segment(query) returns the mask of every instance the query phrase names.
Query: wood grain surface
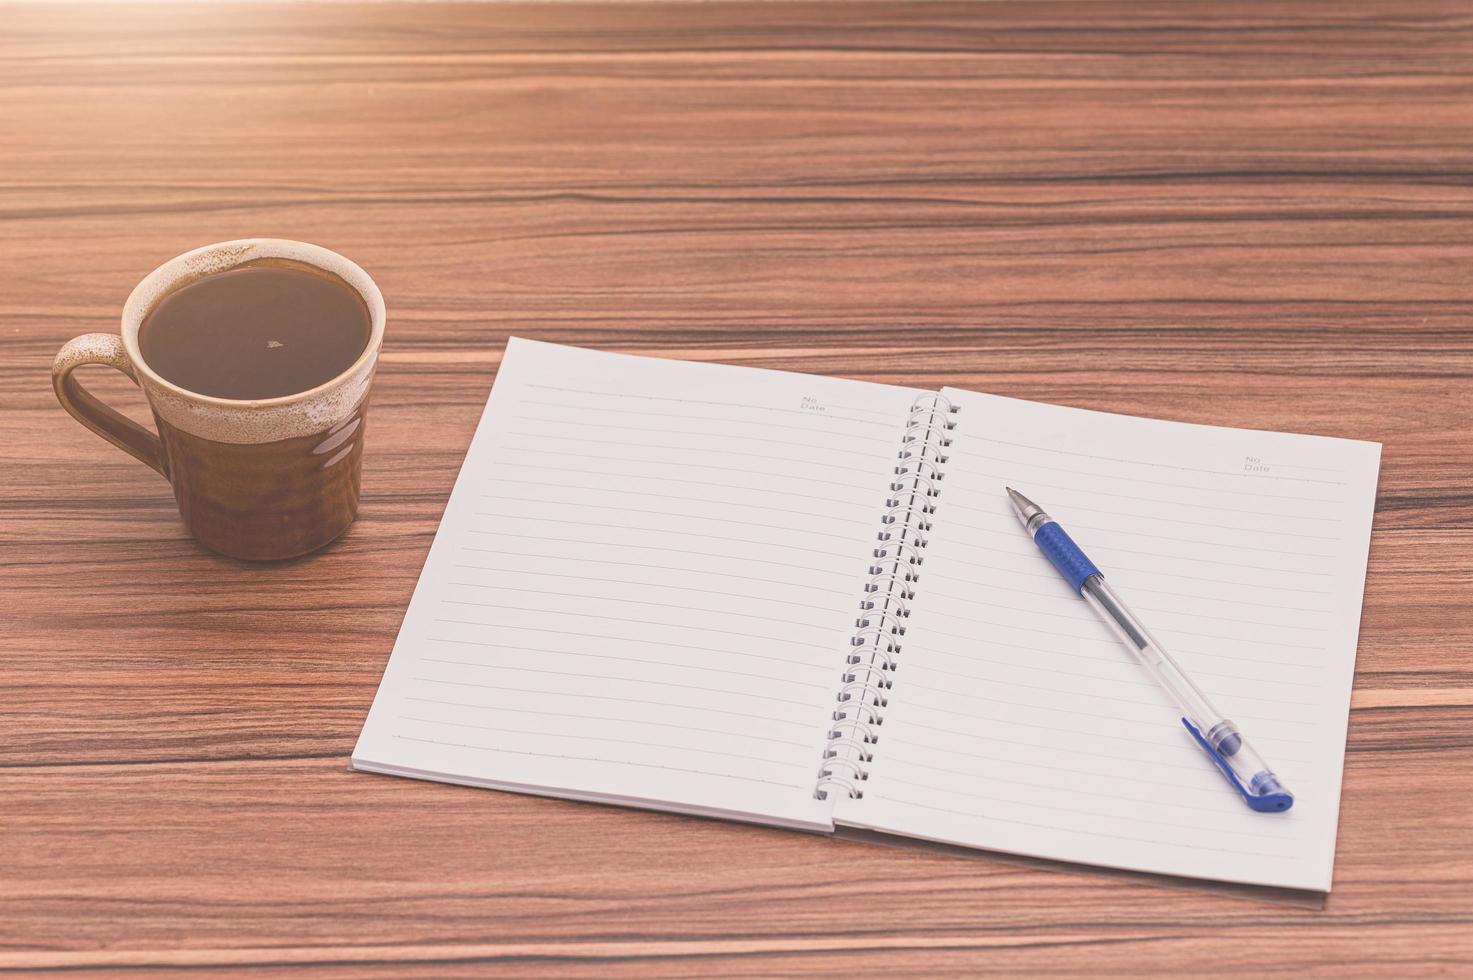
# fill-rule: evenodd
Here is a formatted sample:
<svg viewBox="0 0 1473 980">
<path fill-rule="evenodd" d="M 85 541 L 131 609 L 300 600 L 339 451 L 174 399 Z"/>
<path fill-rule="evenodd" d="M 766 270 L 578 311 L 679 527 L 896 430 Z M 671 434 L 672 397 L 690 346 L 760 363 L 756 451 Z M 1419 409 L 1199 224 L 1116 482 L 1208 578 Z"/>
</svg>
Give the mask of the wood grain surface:
<svg viewBox="0 0 1473 980">
<path fill-rule="evenodd" d="M 94 973 L 270 970 L 318 976 L 907 974 L 1206 975 L 1216 972 L 1394 977 L 1473 974 L 1473 432 L 1473 9 L 1456 3 L 1118 3 L 877 4 L 0 6 L 0 970 Z M 1320 911 L 757 828 L 354 774 L 344 767 L 509 333 L 600 348 L 989 392 L 1168 418 L 1381 440 L 1385 446 L 1350 729 L 1334 891 Z M 184 536 L 166 483 L 67 418 L 48 389 L 51 356 L 73 334 L 113 328 L 132 284 L 164 259 L 198 244 L 252 235 L 309 239 L 352 256 L 378 279 L 391 310 L 365 464 L 363 515 L 342 542 L 310 559 L 264 568 L 211 557 Z M 83 380 L 146 418 L 138 392 L 97 368 Z"/>
</svg>

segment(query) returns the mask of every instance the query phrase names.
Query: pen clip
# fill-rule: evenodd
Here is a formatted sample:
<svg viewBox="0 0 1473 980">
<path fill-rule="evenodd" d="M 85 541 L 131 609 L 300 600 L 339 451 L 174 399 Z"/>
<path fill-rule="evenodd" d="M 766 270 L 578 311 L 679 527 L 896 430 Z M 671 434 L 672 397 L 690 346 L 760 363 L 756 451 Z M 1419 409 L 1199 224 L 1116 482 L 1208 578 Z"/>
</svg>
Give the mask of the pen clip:
<svg viewBox="0 0 1473 980">
<path fill-rule="evenodd" d="M 1250 808 L 1260 812 L 1281 812 L 1289 809 L 1293 803 L 1293 797 L 1290 793 L 1280 792 L 1260 795 L 1252 793 L 1245 787 L 1229 763 L 1204 737 L 1201 732 L 1184 716 L 1181 720 L 1188 731 L 1219 768 Z"/>
</svg>

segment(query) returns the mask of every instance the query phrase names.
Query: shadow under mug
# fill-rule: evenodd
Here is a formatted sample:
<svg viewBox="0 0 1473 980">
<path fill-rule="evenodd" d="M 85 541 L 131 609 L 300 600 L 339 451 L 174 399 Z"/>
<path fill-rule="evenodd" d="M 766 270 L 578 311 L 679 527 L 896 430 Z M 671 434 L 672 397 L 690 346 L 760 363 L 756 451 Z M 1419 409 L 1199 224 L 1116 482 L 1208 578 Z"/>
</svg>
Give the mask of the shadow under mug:
<svg viewBox="0 0 1473 980">
<path fill-rule="evenodd" d="M 304 554 L 328 544 L 346 530 L 357 514 L 366 410 L 384 330 L 385 308 L 379 288 L 359 266 L 335 252 L 307 243 L 273 239 L 246 239 L 203 246 L 166 262 L 137 284 L 124 306 L 120 335 L 96 333 L 77 337 L 62 347 L 52 366 L 53 387 L 62 406 L 83 425 L 156 470 L 171 483 L 186 528 L 204 546 L 225 555 L 248 560 L 284 559 Z M 162 299 L 183 286 L 216 273 L 248 265 L 274 265 L 301 268 L 334 277 L 363 297 L 372 326 L 365 350 L 347 370 L 324 384 L 295 394 L 259 400 L 237 400 L 202 395 L 177 386 L 151 369 L 142 357 L 138 334 L 147 316 Z M 101 402 L 78 383 L 74 369 L 91 364 L 107 365 L 123 373 L 143 390 L 157 426 L 157 435 Z"/>
</svg>

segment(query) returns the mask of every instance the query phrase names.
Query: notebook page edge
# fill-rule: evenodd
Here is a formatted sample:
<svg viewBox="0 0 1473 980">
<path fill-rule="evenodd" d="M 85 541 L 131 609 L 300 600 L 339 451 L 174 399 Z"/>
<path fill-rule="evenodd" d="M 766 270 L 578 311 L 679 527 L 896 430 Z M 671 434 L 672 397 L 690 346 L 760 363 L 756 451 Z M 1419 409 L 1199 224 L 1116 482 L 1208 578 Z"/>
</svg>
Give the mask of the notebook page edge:
<svg viewBox="0 0 1473 980">
<path fill-rule="evenodd" d="M 749 811 L 735 811 L 646 798 L 582 792 L 565 788 L 532 784 L 505 783 L 494 780 L 441 774 L 430 770 L 420 770 L 350 758 L 351 771 L 504 792 L 577 802 L 669 813 L 708 819 L 726 820 L 792 830 L 829 834 L 835 829 L 832 819 L 813 821 Z"/>
<path fill-rule="evenodd" d="M 1183 891 L 1317 910 L 1324 909 L 1328 894 L 1325 890 L 1266 885 L 1209 878 L 1176 875 L 1073 861 L 1066 861 L 905 835 L 837 821 L 832 835 L 837 839 L 857 841 L 927 854 L 942 854 L 963 859 L 993 861 L 1021 868 L 1084 875 Z"/>
<path fill-rule="evenodd" d="M 1370 471 L 1360 504 L 1365 514 L 1363 539 L 1357 543 L 1355 553 L 1360 564 L 1359 589 L 1355 597 L 1354 610 L 1355 641 L 1346 669 L 1344 708 L 1338 718 L 1340 768 L 1336 773 L 1335 810 L 1331 828 L 1331 835 L 1338 851 L 1338 835 L 1340 822 L 1343 815 L 1344 771 L 1355 672 L 1360 656 L 1361 633 L 1371 540 L 1373 535 L 1376 501 L 1379 494 L 1380 467 L 1383 445 L 1379 442 L 1348 440 L 1367 447 L 1367 458 L 1361 462 Z M 1325 878 L 1324 891 L 1329 893 L 1333 887 L 1334 865 L 1333 856 Z"/>
</svg>

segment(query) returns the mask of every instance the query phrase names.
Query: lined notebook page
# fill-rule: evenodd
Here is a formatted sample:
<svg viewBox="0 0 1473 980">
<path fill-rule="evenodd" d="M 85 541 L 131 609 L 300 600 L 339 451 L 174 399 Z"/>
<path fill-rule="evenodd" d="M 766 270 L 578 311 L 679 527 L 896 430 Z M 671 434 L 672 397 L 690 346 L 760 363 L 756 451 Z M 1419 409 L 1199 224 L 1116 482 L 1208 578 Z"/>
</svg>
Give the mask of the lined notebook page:
<svg viewBox="0 0 1473 980">
<path fill-rule="evenodd" d="M 887 718 L 863 800 L 841 802 L 835 821 L 968 846 L 1160 873 L 1317 890 L 1330 887 L 1347 718 L 1379 456 L 1378 444 L 1171 423 L 1064 408 L 946 389 L 962 411 Z M 1295 808 L 1283 815 L 1250 812 L 1181 725 L 1177 709 L 1037 551 L 1006 503 L 1004 484 L 1017 488 L 1057 518 L 1225 715 L 1234 720 L 1296 794 Z"/>
<path fill-rule="evenodd" d="M 512 339 L 353 757 L 358 768 L 525 791 L 829 829 L 829 805 L 812 799 L 817 766 L 881 510 L 914 390 L 804 375 L 609 354 Z"/>
</svg>

